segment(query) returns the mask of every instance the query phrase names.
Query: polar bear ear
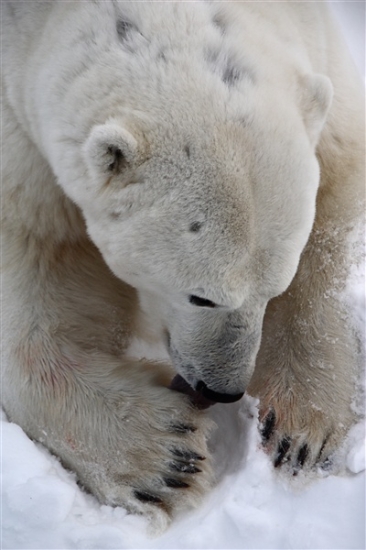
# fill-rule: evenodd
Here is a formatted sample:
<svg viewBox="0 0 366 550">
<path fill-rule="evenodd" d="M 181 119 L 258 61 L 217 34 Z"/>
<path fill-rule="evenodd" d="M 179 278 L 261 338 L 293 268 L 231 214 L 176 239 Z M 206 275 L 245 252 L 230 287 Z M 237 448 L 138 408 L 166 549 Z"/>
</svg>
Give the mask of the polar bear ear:
<svg viewBox="0 0 366 550">
<path fill-rule="evenodd" d="M 136 139 L 124 127 L 111 123 L 93 127 L 89 136 L 84 145 L 83 150 L 84 157 L 88 166 L 102 176 L 111 176 L 120 174 L 124 169 L 133 164 L 138 154 L 138 144 Z"/>
<path fill-rule="evenodd" d="M 323 127 L 332 101 L 333 93 L 333 87 L 329 78 L 323 75 L 317 74 L 304 75 L 300 79 L 300 84 L 302 95 L 301 105 L 304 122 L 311 144 L 315 147 L 319 139 L 321 131 Z"/>
</svg>

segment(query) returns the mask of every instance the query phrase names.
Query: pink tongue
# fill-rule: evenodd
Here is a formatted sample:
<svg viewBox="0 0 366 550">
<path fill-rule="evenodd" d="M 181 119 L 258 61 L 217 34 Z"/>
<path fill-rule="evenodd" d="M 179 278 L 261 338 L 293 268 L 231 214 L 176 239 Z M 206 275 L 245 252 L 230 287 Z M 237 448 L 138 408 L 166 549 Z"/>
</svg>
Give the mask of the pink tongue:
<svg viewBox="0 0 366 550">
<path fill-rule="evenodd" d="M 190 396 L 193 405 L 199 409 L 204 409 L 216 403 L 212 401 L 206 398 L 200 393 L 194 390 L 178 373 L 173 379 L 170 385 L 170 389 Z"/>
</svg>

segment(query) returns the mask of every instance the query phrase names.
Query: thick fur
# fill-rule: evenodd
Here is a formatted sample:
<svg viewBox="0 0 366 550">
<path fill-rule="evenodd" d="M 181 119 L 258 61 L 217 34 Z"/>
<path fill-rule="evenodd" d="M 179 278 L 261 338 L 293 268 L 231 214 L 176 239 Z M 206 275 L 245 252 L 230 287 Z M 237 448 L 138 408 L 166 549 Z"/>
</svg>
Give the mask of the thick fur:
<svg viewBox="0 0 366 550">
<path fill-rule="evenodd" d="M 277 466 L 286 461 L 294 470 L 327 460 L 342 441 L 353 419 L 351 407 L 355 374 L 355 345 L 338 297 L 347 276 L 347 237 L 362 212 L 364 147 L 362 87 L 325 4 L 243 2 L 38 2 L 6 1 L 2 3 L 3 38 L 2 111 L 3 405 L 11 419 L 57 454 L 103 502 L 122 505 L 151 516 L 161 528 L 181 509 L 196 505 L 215 480 L 206 445 L 210 422 L 184 395 L 167 389 L 174 372 L 171 366 L 132 355 L 135 340 L 163 344 L 169 351 L 173 366 L 194 388 L 200 381 L 218 395 L 237 395 L 246 390 L 259 398 L 264 440 Z"/>
</svg>

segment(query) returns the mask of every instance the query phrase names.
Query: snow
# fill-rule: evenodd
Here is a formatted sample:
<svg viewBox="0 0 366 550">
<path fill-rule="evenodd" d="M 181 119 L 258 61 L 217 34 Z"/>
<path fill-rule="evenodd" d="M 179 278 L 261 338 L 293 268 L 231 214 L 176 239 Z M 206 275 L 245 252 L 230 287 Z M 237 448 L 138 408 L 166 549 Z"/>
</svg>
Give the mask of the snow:
<svg viewBox="0 0 366 550">
<path fill-rule="evenodd" d="M 94 497 L 83 492 L 77 484 L 75 475 L 65 470 L 56 458 L 40 445 L 31 441 L 17 425 L 8 422 L 4 414 L 0 417 L 1 437 L 1 500 L 2 510 L 1 549 L 126 549 L 130 548 L 189 549 L 357 549 L 365 549 L 365 427 L 362 421 L 351 429 L 343 454 L 343 470 L 337 475 L 322 473 L 312 477 L 301 475 L 292 481 L 274 470 L 268 458 L 261 448 L 257 427 L 256 401 L 246 396 L 239 404 L 214 406 L 209 412 L 219 426 L 210 442 L 220 482 L 199 509 L 188 513 L 176 520 L 166 533 L 156 538 L 147 536 L 147 524 L 144 518 L 127 513 L 124 509 L 100 505 Z M 363 2 L 339 2 L 333 4 L 348 37 L 351 50 L 362 71 L 364 29 L 362 19 Z M 347 298 L 352 310 L 355 327 L 364 337 L 365 315 L 364 288 L 365 277 L 362 264 L 353 268 Z"/>
<path fill-rule="evenodd" d="M 217 405 L 212 410 L 212 415 L 219 425 L 211 443 L 220 479 L 218 486 L 208 497 L 202 507 L 176 520 L 168 531 L 157 539 L 147 536 L 147 523 L 143 518 L 129 514 L 123 509 L 100 505 L 92 496 L 84 493 L 78 486 L 74 474 L 64 470 L 56 458 L 50 455 L 41 445 L 30 441 L 19 427 L 2 419 L 2 549 L 125 549 L 129 548 L 246 549 L 360 549 L 365 547 L 365 493 L 364 428 L 361 422 L 351 430 L 345 462 L 346 468 L 342 475 L 321 476 L 310 481 L 305 478 L 291 482 L 276 472 L 261 448 L 257 427 L 256 401 L 248 397 L 239 405 Z"/>
</svg>

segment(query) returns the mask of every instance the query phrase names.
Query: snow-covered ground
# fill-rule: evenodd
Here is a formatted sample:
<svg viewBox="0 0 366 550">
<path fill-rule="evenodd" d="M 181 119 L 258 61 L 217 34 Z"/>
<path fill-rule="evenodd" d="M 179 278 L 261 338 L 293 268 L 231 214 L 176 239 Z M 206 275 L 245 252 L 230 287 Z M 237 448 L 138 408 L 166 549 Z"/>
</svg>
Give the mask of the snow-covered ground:
<svg viewBox="0 0 366 550">
<path fill-rule="evenodd" d="M 235 549 L 365 549 L 365 429 L 362 421 L 352 429 L 345 451 L 343 472 L 337 476 L 324 474 L 310 480 L 300 477 L 291 483 L 274 471 L 267 457 L 261 449 L 257 429 L 256 402 L 246 397 L 240 404 L 215 406 L 209 412 L 219 424 L 211 443 L 220 478 L 219 484 L 201 508 L 182 517 L 163 535 L 157 538 L 149 538 L 146 533 L 146 523 L 143 518 L 128 514 L 124 509 L 102 506 L 91 496 L 81 491 L 73 474 L 63 469 L 59 462 L 40 445 L 30 441 L 20 428 L 1 417 L 1 549 L 124 549 L 141 548 L 176 549 L 180 548 L 199 549 L 207 548 Z M 360 70 L 364 71 L 364 23 L 365 6 L 363 2 L 333 2 L 334 7 L 349 40 L 349 45 Z M 364 288 L 365 276 L 361 267 L 354 269 L 349 286 L 348 297 L 357 327 L 364 334 L 365 313 Z"/>
</svg>

